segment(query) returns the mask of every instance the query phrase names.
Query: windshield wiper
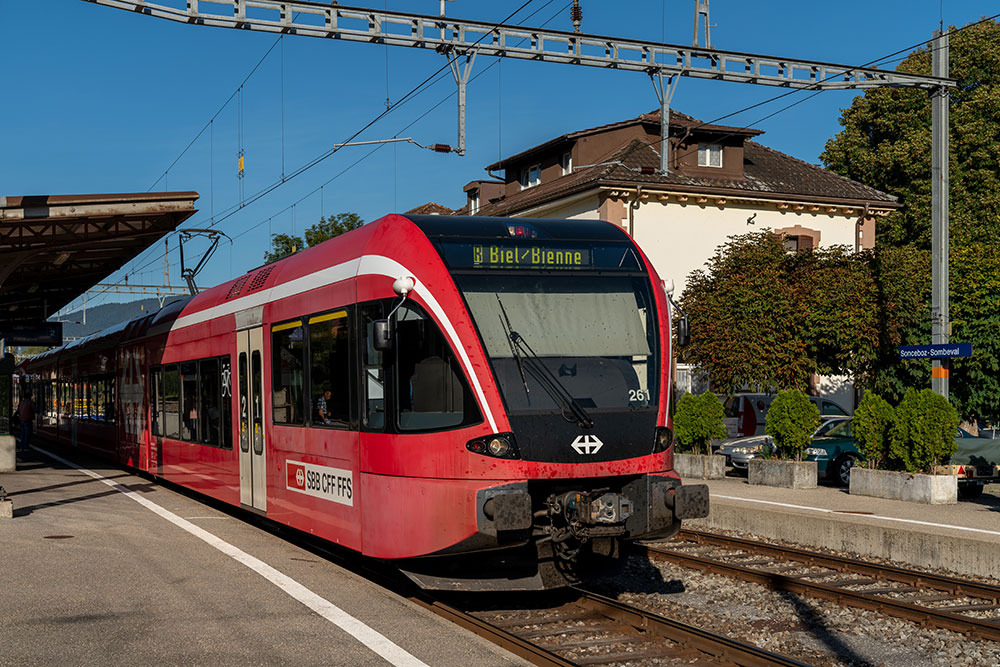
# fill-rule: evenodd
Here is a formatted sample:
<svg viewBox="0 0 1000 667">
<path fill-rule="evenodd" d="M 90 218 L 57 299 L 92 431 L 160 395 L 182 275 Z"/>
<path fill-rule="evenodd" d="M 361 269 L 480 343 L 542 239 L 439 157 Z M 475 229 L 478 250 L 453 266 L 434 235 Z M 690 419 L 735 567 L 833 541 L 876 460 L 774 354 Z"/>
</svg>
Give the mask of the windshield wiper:
<svg viewBox="0 0 1000 667">
<path fill-rule="evenodd" d="M 530 405 L 530 391 L 524 373 L 520 352 L 514 344 L 513 334 L 508 316 L 498 293 L 496 295 L 502 315 L 500 319 L 505 332 L 512 356 L 516 361 L 518 369 L 526 394 L 529 398 Z"/>
<path fill-rule="evenodd" d="M 536 380 L 551 397 L 563 406 L 563 417 L 566 418 L 566 408 L 570 411 L 575 419 L 583 428 L 592 428 L 594 424 L 593 419 L 545 364 L 539 356 L 519 333 L 513 330 L 506 312 L 498 293 L 497 295 L 498 302 L 503 316 L 502 320 L 513 355 L 517 363 L 526 392 L 528 387 L 522 368 L 526 367 Z M 526 351 L 528 358 L 521 360 Z M 571 418 L 566 421 L 575 421 Z"/>
</svg>

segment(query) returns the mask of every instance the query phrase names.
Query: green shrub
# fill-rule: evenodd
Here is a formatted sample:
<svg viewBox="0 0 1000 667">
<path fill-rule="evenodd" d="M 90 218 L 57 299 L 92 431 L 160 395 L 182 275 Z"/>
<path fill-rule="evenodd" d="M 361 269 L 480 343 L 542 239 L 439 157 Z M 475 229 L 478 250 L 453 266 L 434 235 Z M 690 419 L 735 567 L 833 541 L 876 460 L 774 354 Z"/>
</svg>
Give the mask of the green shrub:
<svg viewBox="0 0 1000 667">
<path fill-rule="evenodd" d="M 779 393 L 772 402 L 767 414 L 766 432 L 773 437 L 779 452 L 782 456 L 793 457 L 797 460 L 801 460 L 802 451 L 811 441 L 812 434 L 819 425 L 819 409 L 800 390 L 787 390 Z"/>
<path fill-rule="evenodd" d="M 879 468 L 889 460 L 890 440 L 890 434 L 895 418 L 895 411 L 889 403 L 873 392 L 866 392 L 852 419 L 852 431 L 859 449 L 864 455 L 869 468 Z"/>
<path fill-rule="evenodd" d="M 674 431 L 678 442 L 693 453 L 701 454 L 703 446 L 707 454 L 709 442 L 713 439 L 721 439 L 726 437 L 726 429 L 724 423 L 724 408 L 715 393 L 705 392 L 699 396 L 684 394 L 679 401 L 673 420 Z"/>
<path fill-rule="evenodd" d="M 947 399 L 928 389 L 917 391 L 909 388 L 895 411 L 895 418 L 890 437 L 890 454 L 907 472 L 931 472 L 932 468 L 955 452 L 957 445 L 955 441 L 956 431 L 960 420 L 956 410 Z"/>
</svg>

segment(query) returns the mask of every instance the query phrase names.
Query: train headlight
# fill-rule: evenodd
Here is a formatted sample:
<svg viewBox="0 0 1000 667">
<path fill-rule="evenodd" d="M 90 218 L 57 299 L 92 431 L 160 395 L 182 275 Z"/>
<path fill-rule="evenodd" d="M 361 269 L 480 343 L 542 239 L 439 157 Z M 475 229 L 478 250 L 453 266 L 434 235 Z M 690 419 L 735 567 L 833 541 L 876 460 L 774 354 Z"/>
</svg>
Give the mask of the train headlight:
<svg viewBox="0 0 1000 667">
<path fill-rule="evenodd" d="M 488 456 L 507 459 L 517 459 L 521 457 L 512 433 L 504 433 L 473 439 L 466 444 L 466 448 L 471 452 Z"/>
<path fill-rule="evenodd" d="M 491 455 L 499 457 L 505 457 L 510 450 L 510 444 L 505 438 L 492 438 L 488 445 L 489 451 Z"/>
<path fill-rule="evenodd" d="M 671 430 L 663 427 L 658 427 L 655 431 L 653 449 L 653 453 L 659 453 L 664 451 L 672 444 L 673 434 Z"/>
</svg>

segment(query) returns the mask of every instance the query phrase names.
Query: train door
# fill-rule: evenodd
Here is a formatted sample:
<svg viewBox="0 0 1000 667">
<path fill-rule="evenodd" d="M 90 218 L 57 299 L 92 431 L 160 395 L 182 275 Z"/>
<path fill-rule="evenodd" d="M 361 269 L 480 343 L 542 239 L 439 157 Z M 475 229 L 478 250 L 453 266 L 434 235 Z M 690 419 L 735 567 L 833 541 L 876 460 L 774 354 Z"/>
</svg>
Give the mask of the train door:
<svg viewBox="0 0 1000 667">
<path fill-rule="evenodd" d="M 264 413 L 262 327 L 256 327 L 237 332 L 237 373 L 240 457 L 240 478 L 241 504 L 262 511 L 266 511 L 266 453 L 263 417 Z"/>
</svg>

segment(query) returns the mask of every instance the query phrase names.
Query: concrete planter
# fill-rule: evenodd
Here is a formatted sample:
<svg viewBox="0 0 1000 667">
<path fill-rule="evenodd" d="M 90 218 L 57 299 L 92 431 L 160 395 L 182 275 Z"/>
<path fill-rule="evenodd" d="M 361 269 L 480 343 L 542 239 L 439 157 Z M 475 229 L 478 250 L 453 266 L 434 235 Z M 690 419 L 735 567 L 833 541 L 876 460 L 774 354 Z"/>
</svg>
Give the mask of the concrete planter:
<svg viewBox="0 0 1000 667">
<path fill-rule="evenodd" d="M 725 457 L 716 455 L 674 454 L 674 470 L 683 478 L 712 479 L 723 479 L 725 475 Z"/>
<path fill-rule="evenodd" d="M 754 458 L 749 461 L 748 468 L 748 482 L 752 485 L 763 485 L 787 488 L 803 489 L 816 488 L 818 475 L 816 462 L 812 461 L 771 460 Z"/>
<path fill-rule="evenodd" d="M 957 477 L 953 475 L 931 475 L 868 469 L 854 466 L 851 471 L 849 492 L 853 495 L 861 495 L 929 504 L 957 504 Z"/>
<path fill-rule="evenodd" d="M 16 445 L 14 436 L 10 435 L 0 435 L 0 472 L 14 472 L 16 469 Z"/>
</svg>

